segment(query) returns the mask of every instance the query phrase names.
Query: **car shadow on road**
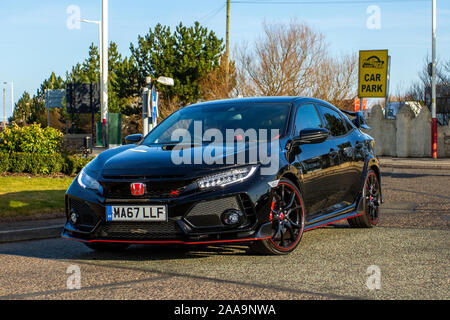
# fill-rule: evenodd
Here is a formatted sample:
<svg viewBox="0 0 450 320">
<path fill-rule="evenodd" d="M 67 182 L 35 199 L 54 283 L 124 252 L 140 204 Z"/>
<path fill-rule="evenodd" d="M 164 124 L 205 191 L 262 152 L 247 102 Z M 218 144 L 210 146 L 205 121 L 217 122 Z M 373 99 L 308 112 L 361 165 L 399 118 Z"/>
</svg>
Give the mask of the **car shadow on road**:
<svg viewBox="0 0 450 320">
<path fill-rule="evenodd" d="M 84 260 L 88 261 L 97 260 L 106 260 L 113 261 L 117 260 L 138 261 L 149 261 L 180 260 L 206 258 L 213 256 L 228 255 L 238 256 L 241 255 L 247 255 L 248 245 L 244 244 L 240 245 L 208 245 L 204 244 L 198 245 L 133 245 L 124 250 L 112 252 L 105 252 L 95 251 L 78 242 L 60 238 L 20 242 L 6 243 L 0 244 L 0 255 L 14 255 L 34 258 L 62 260 Z"/>
<path fill-rule="evenodd" d="M 84 251 L 84 255 L 76 259 L 99 260 L 121 260 L 125 259 L 134 261 L 151 260 L 168 260 L 191 259 L 206 258 L 214 256 L 261 256 L 261 254 L 251 250 L 251 242 L 245 242 L 238 244 L 222 244 L 176 245 L 133 245 L 125 250 L 118 252 L 99 252 L 86 248 L 90 251 Z M 349 229 L 350 227 L 345 221 L 327 225 L 320 228 L 329 229 Z"/>
<path fill-rule="evenodd" d="M 259 256 L 261 255 L 250 250 L 251 243 L 247 242 L 231 244 L 200 244 L 196 245 L 168 244 L 162 245 L 140 244 L 135 244 L 124 250 L 113 252 L 101 252 L 90 249 L 83 244 L 79 242 L 61 238 L 0 244 L 0 255 L 14 255 L 35 258 L 61 260 L 98 261 L 154 261 L 183 260 L 209 258 L 215 256 Z M 347 229 L 351 227 L 344 221 L 321 227 L 327 229 Z"/>
<path fill-rule="evenodd" d="M 247 255 L 248 246 L 244 245 L 240 246 L 236 245 L 172 245 L 167 246 L 149 245 L 133 245 L 128 248 L 120 252 L 99 252 L 91 250 L 78 257 L 77 259 L 98 260 L 122 260 L 141 261 L 146 260 L 150 261 L 179 260 L 208 258 L 212 256 L 232 255 L 234 256 Z"/>
</svg>

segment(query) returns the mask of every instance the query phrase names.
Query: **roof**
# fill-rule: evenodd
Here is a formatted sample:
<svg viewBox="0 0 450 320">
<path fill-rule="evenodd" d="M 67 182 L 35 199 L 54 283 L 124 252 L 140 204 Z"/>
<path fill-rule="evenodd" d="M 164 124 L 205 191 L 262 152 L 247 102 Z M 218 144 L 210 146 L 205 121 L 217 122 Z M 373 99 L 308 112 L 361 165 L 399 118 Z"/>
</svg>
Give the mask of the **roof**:
<svg viewBox="0 0 450 320">
<path fill-rule="evenodd" d="M 207 101 L 194 104 L 187 106 L 190 107 L 208 105 L 230 104 L 231 103 L 290 103 L 297 102 L 303 100 L 316 101 L 320 101 L 322 100 L 312 98 L 293 96 L 274 96 L 272 97 L 259 97 L 239 98 L 227 99 Z"/>
</svg>

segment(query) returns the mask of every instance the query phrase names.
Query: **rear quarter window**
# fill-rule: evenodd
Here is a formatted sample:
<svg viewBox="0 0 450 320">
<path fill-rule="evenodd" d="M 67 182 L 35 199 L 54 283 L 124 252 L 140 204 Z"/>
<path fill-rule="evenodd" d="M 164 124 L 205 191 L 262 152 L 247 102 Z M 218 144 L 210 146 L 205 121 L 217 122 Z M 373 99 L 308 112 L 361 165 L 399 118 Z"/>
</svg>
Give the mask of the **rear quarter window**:
<svg viewBox="0 0 450 320">
<path fill-rule="evenodd" d="M 319 108 L 325 128 L 327 128 L 332 136 L 339 136 L 347 134 L 348 129 L 347 125 L 340 113 L 330 108 L 320 105 L 319 104 Z"/>
</svg>

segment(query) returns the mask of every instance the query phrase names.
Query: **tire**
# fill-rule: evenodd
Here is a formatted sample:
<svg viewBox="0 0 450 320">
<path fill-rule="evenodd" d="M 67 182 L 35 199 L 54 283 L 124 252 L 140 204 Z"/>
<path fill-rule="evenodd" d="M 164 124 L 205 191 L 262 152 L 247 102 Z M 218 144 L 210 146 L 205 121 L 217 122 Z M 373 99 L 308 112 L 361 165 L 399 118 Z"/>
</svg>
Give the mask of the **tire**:
<svg viewBox="0 0 450 320">
<path fill-rule="evenodd" d="M 273 196 L 269 218 L 273 225 L 273 233 L 272 238 L 262 240 L 254 242 L 250 247 L 250 251 L 254 253 L 266 255 L 285 255 L 294 251 L 299 244 L 303 235 L 305 222 L 304 207 L 304 202 L 301 193 L 294 183 L 287 179 L 281 179 L 277 187 L 273 188 Z"/>
<path fill-rule="evenodd" d="M 92 243 L 84 243 L 87 247 L 93 250 L 100 252 L 117 252 L 122 251 L 126 249 L 130 246 L 130 244 L 122 243 L 114 243 L 98 242 L 94 242 Z"/>
<path fill-rule="evenodd" d="M 358 216 L 347 220 L 350 226 L 356 228 L 372 228 L 378 224 L 380 211 L 380 202 L 381 204 L 380 195 L 380 190 L 381 190 L 378 178 L 376 174 L 373 170 L 369 170 L 366 177 L 362 193 L 364 209 L 364 214 Z"/>
</svg>

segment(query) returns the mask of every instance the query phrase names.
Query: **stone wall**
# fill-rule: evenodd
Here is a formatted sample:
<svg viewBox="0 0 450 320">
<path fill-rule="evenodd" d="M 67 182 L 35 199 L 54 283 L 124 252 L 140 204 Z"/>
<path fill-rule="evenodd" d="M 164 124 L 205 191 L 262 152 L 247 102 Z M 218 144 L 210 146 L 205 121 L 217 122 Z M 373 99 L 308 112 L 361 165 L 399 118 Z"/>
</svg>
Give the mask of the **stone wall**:
<svg viewBox="0 0 450 320">
<path fill-rule="evenodd" d="M 371 113 L 366 122 L 372 130 L 365 131 L 375 139 L 375 150 L 378 156 L 407 157 L 431 157 L 431 114 L 428 108 L 422 108 L 420 112 L 416 115 L 408 104 L 404 104 L 399 110 L 395 120 L 388 119 L 384 118 L 382 110 L 380 106 L 373 106 Z M 450 157 L 450 126 L 438 126 L 438 157 Z"/>
</svg>

